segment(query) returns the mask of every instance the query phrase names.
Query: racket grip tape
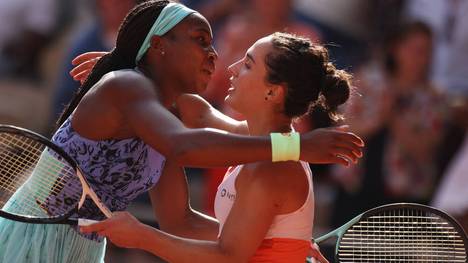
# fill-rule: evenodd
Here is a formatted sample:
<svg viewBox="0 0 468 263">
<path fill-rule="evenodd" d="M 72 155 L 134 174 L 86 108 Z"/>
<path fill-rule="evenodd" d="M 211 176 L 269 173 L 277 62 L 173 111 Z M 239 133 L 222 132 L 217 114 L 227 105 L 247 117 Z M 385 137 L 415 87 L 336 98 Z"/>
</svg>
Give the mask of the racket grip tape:
<svg viewBox="0 0 468 263">
<path fill-rule="evenodd" d="M 78 219 L 78 225 L 81 226 L 86 226 L 100 222 L 101 221 L 86 219 Z"/>
</svg>

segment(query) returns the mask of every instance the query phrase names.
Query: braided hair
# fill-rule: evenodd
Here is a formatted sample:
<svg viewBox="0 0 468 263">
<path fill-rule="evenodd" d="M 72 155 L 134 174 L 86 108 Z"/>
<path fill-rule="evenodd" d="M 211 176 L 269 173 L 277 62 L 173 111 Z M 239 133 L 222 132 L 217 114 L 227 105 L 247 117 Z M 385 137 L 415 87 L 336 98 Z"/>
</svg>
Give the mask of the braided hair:
<svg viewBox="0 0 468 263">
<path fill-rule="evenodd" d="M 108 53 L 101 57 L 95 65 L 84 83 L 76 93 L 72 100 L 62 113 L 57 122 L 57 129 L 68 118 L 77 106 L 85 94 L 108 72 L 124 69 L 132 69 L 136 67 L 135 58 L 139 49 L 147 35 L 150 29 L 165 6 L 171 2 L 167 0 L 153 0 L 151 1 L 144 1 L 132 9 L 127 15 L 120 26 L 115 47 Z M 139 64 L 145 64 L 145 56 L 140 60 Z"/>
</svg>

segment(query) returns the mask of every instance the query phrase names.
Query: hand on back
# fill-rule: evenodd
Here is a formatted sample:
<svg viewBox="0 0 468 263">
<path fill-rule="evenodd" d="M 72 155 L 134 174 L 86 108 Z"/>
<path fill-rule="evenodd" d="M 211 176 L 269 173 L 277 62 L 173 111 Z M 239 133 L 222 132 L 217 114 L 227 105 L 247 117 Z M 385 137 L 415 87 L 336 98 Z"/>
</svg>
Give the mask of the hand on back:
<svg viewBox="0 0 468 263">
<path fill-rule="evenodd" d="M 351 132 L 347 131 L 347 126 L 342 126 L 335 128 L 326 128 L 316 129 L 310 132 L 305 133 L 301 135 L 301 154 L 300 159 L 312 163 L 322 164 L 329 163 L 336 163 L 348 166 L 350 162 L 357 163 L 358 158 L 362 157 L 362 147 L 364 146 L 364 142 L 358 136 Z"/>
<path fill-rule="evenodd" d="M 87 52 L 80 55 L 73 59 L 72 63 L 75 67 L 70 71 L 70 75 L 72 76 L 74 80 L 79 81 L 82 85 L 89 75 L 92 69 L 99 59 L 103 56 L 109 52 Z"/>
</svg>

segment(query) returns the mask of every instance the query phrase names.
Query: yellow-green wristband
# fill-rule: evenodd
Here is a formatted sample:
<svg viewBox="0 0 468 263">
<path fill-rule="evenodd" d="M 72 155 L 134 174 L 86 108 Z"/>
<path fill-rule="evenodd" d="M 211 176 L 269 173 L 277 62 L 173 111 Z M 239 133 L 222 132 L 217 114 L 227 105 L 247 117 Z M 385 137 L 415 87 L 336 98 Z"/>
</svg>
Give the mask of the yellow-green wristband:
<svg viewBox="0 0 468 263">
<path fill-rule="evenodd" d="M 270 133 L 272 148 L 272 162 L 285 161 L 298 161 L 300 156 L 300 134 L 296 132 L 290 133 Z"/>
</svg>

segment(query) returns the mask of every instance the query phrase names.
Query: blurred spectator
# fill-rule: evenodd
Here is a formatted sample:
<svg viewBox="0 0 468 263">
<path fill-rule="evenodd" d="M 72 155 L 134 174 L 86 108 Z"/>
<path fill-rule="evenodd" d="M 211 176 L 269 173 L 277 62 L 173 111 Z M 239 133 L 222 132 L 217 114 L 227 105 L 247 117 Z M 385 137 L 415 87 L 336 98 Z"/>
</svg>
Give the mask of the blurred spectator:
<svg viewBox="0 0 468 263">
<path fill-rule="evenodd" d="M 424 21 L 430 25 L 434 33 L 435 54 L 432 77 L 451 102 L 451 106 L 456 105 L 452 113 L 448 131 L 445 137 L 443 147 L 440 147 L 439 156 L 443 175 L 432 204 L 444 210 L 458 218 L 467 230 L 468 218 L 467 198 L 468 190 L 467 165 L 467 125 L 466 121 L 468 89 L 468 67 L 466 63 L 468 59 L 468 18 L 466 14 L 468 10 L 468 1 L 456 0 L 437 1 L 425 0 L 412 0 L 407 2 L 407 17 Z"/>
<path fill-rule="evenodd" d="M 0 24 L 0 78 L 18 78 L 39 79 L 38 65 L 39 56 L 51 39 L 57 27 L 58 11 L 57 0 L 0 0 L 0 16 L 2 20 Z"/>
<path fill-rule="evenodd" d="M 400 201 L 426 203 L 430 201 L 440 172 L 437 153 L 445 132 L 446 112 L 445 99 L 437 91 L 429 79 L 432 51 L 432 34 L 427 25 L 419 22 L 403 23 L 389 33 L 384 50 L 371 60 L 356 73 L 359 96 L 355 96 L 347 109 L 348 121 L 352 130 L 363 136 L 366 142 L 365 155 L 359 166 L 348 169 L 334 168 L 333 172 L 341 187 L 336 202 L 334 221 L 334 226 L 339 226 L 357 214 L 372 207 L 386 203 Z"/>
<path fill-rule="evenodd" d="M 124 17 L 130 9 L 143 0 L 93 0 L 91 4 L 95 6 L 95 19 L 88 27 L 78 32 L 76 36 L 72 36 L 73 39 L 64 61 L 62 63 L 61 71 L 58 77 L 58 83 L 53 95 L 52 108 L 50 119 L 52 124 L 62 111 L 64 107 L 71 99 L 79 87 L 80 83 L 76 81 L 69 75 L 69 71 L 74 67 L 71 64 L 72 59 L 78 55 L 88 51 L 103 51 L 110 50 L 115 42 L 120 24 Z"/>
<path fill-rule="evenodd" d="M 407 2 L 407 15 L 411 18 L 421 20 L 425 22 L 430 26 L 434 33 L 435 53 L 433 67 L 433 78 L 441 89 L 449 95 L 455 97 L 461 94 L 466 94 L 468 91 L 468 66 L 465 61 L 468 61 L 468 32 L 467 28 L 468 24 L 468 1 L 460 0 L 446 0 L 442 1 L 424 0 L 412 0 Z"/>
<path fill-rule="evenodd" d="M 436 159 L 436 150 L 443 137 L 445 118 L 445 101 L 430 82 L 428 75 L 431 63 L 432 51 L 432 34 L 430 29 L 423 23 L 414 22 L 397 29 L 397 31 L 389 41 L 389 45 L 386 63 L 386 68 L 389 73 L 388 86 L 392 109 L 392 113 L 388 121 L 389 135 L 384 151 L 384 174 L 387 193 L 398 201 L 414 201 L 426 204 L 431 198 L 439 171 Z"/>
<path fill-rule="evenodd" d="M 465 96 L 452 102 L 453 116 L 458 124 L 460 129 L 464 132 L 465 136 L 460 148 L 448 166 L 438 187 L 432 203 L 432 205 L 448 213 L 456 218 L 463 226 L 466 232 L 468 232 L 468 118 L 466 117 L 468 114 L 468 93 Z"/>
</svg>

